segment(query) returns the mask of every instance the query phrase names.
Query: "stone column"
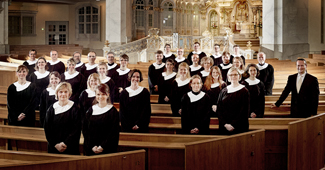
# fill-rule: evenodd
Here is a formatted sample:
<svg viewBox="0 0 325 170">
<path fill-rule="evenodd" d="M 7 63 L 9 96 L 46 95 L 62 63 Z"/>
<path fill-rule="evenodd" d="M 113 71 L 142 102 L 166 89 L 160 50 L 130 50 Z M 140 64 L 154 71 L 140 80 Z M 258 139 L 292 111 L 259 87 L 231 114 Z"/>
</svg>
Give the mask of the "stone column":
<svg viewBox="0 0 325 170">
<path fill-rule="evenodd" d="M 6 54 L 10 53 L 9 49 L 8 40 L 8 1 L 6 0 L 0 0 L 0 54 Z"/>
</svg>

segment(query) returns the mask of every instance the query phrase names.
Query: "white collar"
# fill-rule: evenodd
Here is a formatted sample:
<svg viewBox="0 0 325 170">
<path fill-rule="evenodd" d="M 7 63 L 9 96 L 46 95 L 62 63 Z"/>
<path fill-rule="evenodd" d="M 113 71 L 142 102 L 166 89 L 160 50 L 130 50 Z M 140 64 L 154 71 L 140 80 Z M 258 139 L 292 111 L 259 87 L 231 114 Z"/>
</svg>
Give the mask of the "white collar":
<svg viewBox="0 0 325 170">
<path fill-rule="evenodd" d="M 177 73 L 175 72 L 171 73 L 171 74 L 166 76 L 166 72 L 163 72 L 162 75 L 164 78 L 164 80 L 168 80 L 174 77 L 174 75 L 175 77 Z"/>
<path fill-rule="evenodd" d="M 72 74 L 67 73 L 69 72 L 64 72 L 65 78 L 65 80 L 68 80 L 73 78 L 77 76 L 79 73 L 78 71 L 74 71 L 76 72 Z"/>
<path fill-rule="evenodd" d="M 173 53 L 168 53 L 170 54 L 164 54 L 165 58 L 167 58 L 173 55 Z"/>
<path fill-rule="evenodd" d="M 235 57 L 241 57 L 243 55 L 239 54 L 239 55 L 232 54 L 234 58 Z"/>
<path fill-rule="evenodd" d="M 53 105 L 53 107 L 55 111 L 55 115 L 66 112 L 67 111 L 73 106 L 74 102 L 69 100 L 67 104 L 65 106 L 61 106 L 59 105 L 59 101 L 55 102 Z"/>
<path fill-rule="evenodd" d="M 157 63 L 153 63 L 153 67 L 154 66 L 156 70 L 161 68 L 165 66 L 165 63 L 163 63 L 159 65 Z"/>
<path fill-rule="evenodd" d="M 268 63 L 264 63 L 263 66 L 262 66 L 258 64 L 256 64 L 259 70 L 262 70 L 268 67 Z"/>
<path fill-rule="evenodd" d="M 49 87 L 45 89 L 49 92 L 49 96 L 51 96 L 55 95 L 55 90 L 54 90 L 50 87 Z"/>
<path fill-rule="evenodd" d="M 238 68 L 239 73 L 242 74 L 246 71 L 243 70 L 239 70 Z"/>
<path fill-rule="evenodd" d="M 107 82 L 112 78 L 109 77 L 104 78 L 106 79 L 101 80 L 101 84 L 102 82 L 103 84 Z"/>
<path fill-rule="evenodd" d="M 201 71 L 202 77 L 207 77 L 208 76 L 210 72 L 207 72 L 204 70 Z"/>
<path fill-rule="evenodd" d="M 233 93 L 240 90 L 246 86 L 240 84 L 240 85 L 234 88 L 230 85 L 227 86 L 228 93 Z"/>
<path fill-rule="evenodd" d="M 129 93 L 129 97 L 132 97 L 137 95 L 143 91 L 144 87 L 139 86 L 138 89 L 134 90 L 130 89 L 132 88 L 130 87 L 125 88 L 125 90 Z"/>
<path fill-rule="evenodd" d="M 49 65 L 54 65 L 60 62 L 60 60 L 58 60 L 54 62 L 51 60 L 47 61 L 51 64 Z"/>
<path fill-rule="evenodd" d="M 189 83 L 190 82 L 190 78 L 187 78 L 187 79 L 183 81 L 179 78 L 177 78 L 175 79 L 178 85 L 178 87 L 184 86 L 185 85 Z"/>
<path fill-rule="evenodd" d="M 196 71 L 202 68 L 202 67 L 203 66 L 199 65 L 196 67 L 195 68 L 192 64 L 191 66 L 188 66 L 191 68 L 191 72 Z"/>
<path fill-rule="evenodd" d="M 221 57 L 223 55 L 219 54 L 220 55 L 213 54 L 213 57 L 216 59 Z"/>
<path fill-rule="evenodd" d="M 128 67 L 127 69 L 123 71 L 119 68 L 120 69 L 115 70 L 120 74 L 118 75 L 124 75 L 128 73 L 129 73 L 130 69 Z"/>
<path fill-rule="evenodd" d="M 215 88 L 219 86 L 220 84 L 218 82 L 213 84 L 212 83 L 211 88 Z"/>
<path fill-rule="evenodd" d="M 50 72 L 48 71 L 44 71 L 46 72 L 42 74 L 38 71 L 35 71 L 34 74 L 36 75 L 37 79 L 41 79 L 44 78 L 49 75 Z"/>
<path fill-rule="evenodd" d="M 224 69 L 228 69 L 232 67 L 232 64 L 230 62 L 226 67 L 223 63 L 221 64 L 220 65 L 224 71 Z"/>
<path fill-rule="evenodd" d="M 94 105 L 92 107 L 93 112 L 92 115 L 100 115 L 104 113 L 105 113 L 110 110 L 113 106 L 112 104 L 109 104 L 102 108 L 100 108 L 98 104 Z"/>
<path fill-rule="evenodd" d="M 205 94 L 205 93 L 201 91 L 198 95 L 193 94 L 193 92 L 191 91 L 187 93 L 190 99 L 191 103 L 195 102 L 201 99 Z"/>
<path fill-rule="evenodd" d="M 32 61 L 28 60 L 25 61 L 30 65 L 34 65 L 33 64 L 37 63 L 37 60 Z"/>
<path fill-rule="evenodd" d="M 18 81 L 14 83 L 13 83 L 16 87 L 16 91 L 18 92 L 23 90 L 27 88 L 31 83 L 32 82 L 26 81 L 27 82 L 23 85 L 19 84 Z"/>
<path fill-rule="evenodd" d="M 88 98 L 96 97 L 95 96 L 95 91 L 93 91 L 90 89 L 86 89 L 86 91 L 88 94 Z"/>
<path fill-rule="evenodd" d="M 86 65 L 85 63 L 86 69 L 87 70 L 91 70 L 97 67 L 98 65 L 99 64 L 90 65 L 88 62 Z"/>
<path fill-rule="evenodd" d="M 185 57 L 184 57 L 181 59 L 176 58 L 174 59 L 178 62 L 177 63 L 181 62 L 185 60 Z"/>
<path fill-rule="evenodd" d="M 111 66 L 107 64 L 108 68 L 108 70 L 110 70 L 116 67 L 118 65 L 115 63 Z"/>
<path fill-rule="evenodd" d="M 198 55 L 202 53 L 202 51 L 198 51 L 198 52 L 193 51 L 192 53 L 194 54 L 198 54 Z"/>
<path fill-rule="evenodd" d="M 75 68 L 77 68 L 83 65 L 85 63 L 81 62 L 78 62 L 80 63 L 76 64 Z"/>
<path fill-rule="evenodd" d="M 258 84 L 260 81 L 260 80 L 256 78 L 255 80 L 252 80 L 248 78 L 244 80 L 250 85 L 250 86 Z"/>
</svg>

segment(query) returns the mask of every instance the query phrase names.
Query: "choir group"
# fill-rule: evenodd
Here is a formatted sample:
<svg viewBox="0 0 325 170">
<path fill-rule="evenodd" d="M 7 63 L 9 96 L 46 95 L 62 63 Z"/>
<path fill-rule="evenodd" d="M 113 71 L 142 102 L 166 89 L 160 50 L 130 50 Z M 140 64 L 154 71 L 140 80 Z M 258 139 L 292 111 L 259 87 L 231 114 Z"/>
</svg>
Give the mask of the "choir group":
<svg viewBox="0 0 325 170">
<path fill-rule="evenodd" d="M 196 41 L 193 51 L 185 58 L 183 49 L 177 49 L 177 57 L 172 53 L 170 44 L 165 44 L 165 53 L 159 50 L 155 53 L 156 61 L 149 67 L 148 76 L 149 90 L 139 85 L 143 78 L 142 72 L 137 69 L 129 70 L 128 65 L 129 57 L 125 54 L 120 57 L 120 64 L 116 64 L 113 51 L 106 54 L 108 63 L 101 62 L 96 64 L 96 52 L 88 52 L 88 64 L 81 63 L 81 55 L 78 51 L 66 62 L 67 68 L 58 58 L 58 51 L 51 50 L 51 62 L 42 57 L 36 58 L 37 51 L 33 50 L 29 51 L 29 59 L 17 68 L 18 81 L 9 86 L 7 95 L 8 117 L 9 125 L 35 127 L 35 110 L 40 110 L 40 125 L 44 128 L 48 144 L 48 153 L 79 154 L 79 141 L 82 132 L 84 139 L 84 155 L 95 155 L 116 152 L 119 138 L 119 131 L 126 132 L 145 133 L 149 131 L 149 124 L 151 112 L 150 99 L 150 94 L 159 94 L 158 102 L 162 104 L 170 104 L 173 116 L 181 116 L 182 130 L 184 134 L 209 134 L 210 117 L 219 117 L 219 134 L 229 135 L 248 131 L 249 125 L 248 118 L 264 117 L 265 95 L 272 95 L 272 89 L 274 81 L 273 67 L 265 62 L 266 55 L 262 52 L 258 54 L 258 64 L 250 64 L 245 68 L 245 58 L 239 54 L 239 46 L 234 46 L 234 54 L 225 51 L 221 53 L 219 44 L 215 44 L 215 54 L 208 57 L 204 52 L 200 51 L 200 44 Z M 119 113 L 112 103 L 119 102 L 120 106 Z"/>
</svg>

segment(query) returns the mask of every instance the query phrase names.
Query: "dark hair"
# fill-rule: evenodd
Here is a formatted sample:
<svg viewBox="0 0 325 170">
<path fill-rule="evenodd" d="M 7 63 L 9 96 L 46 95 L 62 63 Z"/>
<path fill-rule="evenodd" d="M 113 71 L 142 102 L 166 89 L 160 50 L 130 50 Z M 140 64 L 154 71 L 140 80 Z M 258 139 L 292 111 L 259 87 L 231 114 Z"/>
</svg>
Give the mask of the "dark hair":
<svg viewBox="0 0 325 170">
<path fill-rule="evenodd" d="M 238 45 L 234 45 L 233 48 L 237 47 L 241 47 Z"/>
<path fill-rule="evenodd" d="M 166 46 L 172 47 L 171 46 L 170 44 L 165 44 L 164 48 L 166 48 Z"/>
<path fill-rule="evenodd" d="M 166 60 L 166 64 L 168 62 L 173 63 L 171 64 L 175 66 L 175 64 L 174 60 L 169 58 L 169 59 Z"/>
<path fill-rule="evenodd" d="M 108 96 L 107 101 L 107 103 L 111 104 L 110 95 L 110 90 L 108 86 L 109 85 L 104 84 L 100 84 L 95 88 L 95 92 L 97 90 L 101 92 L 102 93 L 106 94 Z M 93 105 L 98 103 L 97 99 L 96 101 L 96 96 L 95 99 L 94 98 L 92 105 L 93 103 Z"/>
<path fill-rule="evenodd" d="M 37 53 L 38 52 L 34 49 L 31 49 L 29 52 L 29 54 L 34 51 L 36 55 Z"/>
<path fill-rule="evenodd" d="M 158 50 L 158 51 L 154 53 L 156 54 L 162 54 L 164 53 L 160 50 Z"/>
<path fill-rule="evenodd" d="M 49 81 L 52 74 L 53 75 L 58 78 L 60 79 L 60 83 L 61 81 L 61 75 L 56 71 L 54 71 L 50 73 L 49 76 Z M 49 87 L 52 85 L 49 83 L 48 87 Z"/>
<path fill-rule="evenodd" d="M 250 76 L 249 72 L 249 68 L 252 67 L 254 67 L 256 70 L 257 71 L 256 76 L 257 78 L 260 74 L 260 71 L 256 64 L 253 64 L 251 63 L 247 65 L 245 72 L 243 76 L 248 78 Z"/>
<path fill-rule="evenodd" d="M 296 62 L 299 61 L 304 61 L 304 64 L 307 65 L 307 63 L 305 59 L 303 58 L 297 58 Z"/>
<path fill-rule="evenodd" d="M 194 45 L 196 44 L 200 45 L 200 43 L 199 42 L 195 42 Z"/>
<path fill-rule="evenodd" d="M 218 44 L 214 44 L 214 46 L 219 46 L 220 48 L 220 45 Z"/>
<path fill-rule="evenodd" d="M 121 56 L 119 57 L 128 61 L 129 60 L 129 56 L 125 54 L 124 54 Z"/>
<path fill-rule="evenodd" d="M 19 65 L 16 71 L 17 72 L 18 72 L 23 69 L 24 69 L 28 72 L 29 72 L 29 68 L 28 70 L 27 66 L 23 65 Z"/>
<path fill-rule="evenodd" d="M 39 71 L 37 70 L 39 69 L 38 66 L 38 61 L 42 59 L 45 61 L 45 70 L 48 70 L 49 69 L 47 63 L 46 59 L 43 57 L 39 57 L 35 65 L 35 70 Z"/>
<path fill-rule="evenodd" d="M 224 51 L 222 54 L 222 56 L 225 55 L 229 55 L 230 57 L 230 53 L 228 51 Z"/>
<path fill-rule="evenodd" d="M 141 71 L 138 69 L 135 69 L 131 70 L 128 74 L 128 80 L 131 81 L 131 79 L 134 73 L 138 72 L 140 75 L 140 82 L 143 81 L 143 77 Z"/>
</svg>

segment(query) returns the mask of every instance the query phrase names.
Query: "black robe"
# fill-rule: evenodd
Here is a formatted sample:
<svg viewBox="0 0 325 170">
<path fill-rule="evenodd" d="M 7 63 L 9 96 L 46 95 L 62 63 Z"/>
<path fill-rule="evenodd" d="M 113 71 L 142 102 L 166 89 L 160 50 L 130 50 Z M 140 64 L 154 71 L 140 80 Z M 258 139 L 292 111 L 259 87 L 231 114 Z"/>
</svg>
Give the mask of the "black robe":
<svg viewBox="0 0 325 170">
<path fill-rule="evenodd" d="M 85 63 L 85 68 L 82 73 L 87 81 L 88 79 L 88 78 L 91 74 L 96 73 L 97 73 L 97 68 L 98 64 L 91 65 L 91 66 L 87 63 L 86 65 Z"/>
<path fill-rule="evenodd" d="M 210 56 L 213 60 L 214 61 L 214 65 L 212 66 L 217 66 L 223 63 L 222 59 L 222 55 L 221 54 L 218 56 L 214 54 Z"/>
<path fill-rule="evenodd" d="M 82 131 L 84 138 L 84 155 L 90 156 L 91 155 L 95 155 L 113 153 L 117 151 L 118 144 L 119 140 L 119 114 L 115 107 L 111 105 L 108 105 L 104 108 L 99 108 L 98 105 L 93 105 L 87 112 L 84 121 Z M 92 151 L 93 146 L 100 146 L 103 148 L 103 152 L 97 154 Z"/>
<path fill-rule="evenodd" d="M 201 73 L 197 74 L 201 77 L 202 83 L 203 85 L 205 83 L 206 79 L 208 76 L 210 72 L 207 72 L 203 70 L 199 72 Z"/>
<path fill-rule="evenodd" d="M 93 102 L 95 98 L 95 92 L 94 92 L 89 89 L 85 89 L 81 94 L 79 98 L 79 103 L 81 118 L 83 120 L 85 115 L 88 110 L 93 104 Z"/>
<path fill-rule="evenodd" d="M 163 57 L 162 62 L 165 63 L 166 63 L 167 59 L 171 59 L 175 61 L 176 56 L 173 54 L 169 55 L 168 58 L 165 54 Z"/>
<path fill-rule="evenodd" d="M 219 83 L 215 83 L 214 85 L 213 83 L 208 91 L 204 86 L 202 89 L 202 91 L 206 92 L 209 96 L 211 101 L 210 112 L 210 116 L 213 117 L 217 117 L 217 113 L 212 110 L 212 105 L 217 105 L 218 98 L 220 93 L 222 89 L 226 87 L 227 86 L 226 83 L 223 83 L 221 86 L 221 90 L 220 88 Z"/>
<path fill-rule="evenodd" d="M 264 83 L 257 79 L 254 82 L 249 79 L 244 80 L 242 83 L 248 90 L 250 94 L 250 106 L 249 117 L 252 112 L 253 112 L 256 114 L 256 118 L 264 118 L 265 102 Z"/>
<path fill-rule="evenodd" d="M 165 63 L 163 63 L 159 65 L 155 63 L 153 63 L 153 64 L 149 66 L 148 73 L 148 79 L 150 94 L 159 94 L 159 89 L 158 82 L 161 77 L 162 77 L 162 73 L 165 69 Z M 154 91 L 156 84 L 158 87 L 158 91 Z"/>
<path fill-rule="evenodd" d="M 32 83 L 36 86 L 36 92 L 35 90 L 36 100 L 35 98 L 36 109 L 39 106 L 40 102 L 41 92 L 42 94 L 43 90 L 47 88 L 49 84 L 49 72 L 47 71 L 43 74 L 41 74 L 37 71 L 36 71 L 30 75 L 30 79 Z"/>
<path fill-rule="evenodd" d="M 189 67 L 190 75 L 193 76 L 193 75 L 197 75 L 198 73 L 198 76 L 203 69 L 204 71 L 204 68 L 200 65 L 197 66 L 199 67 L 195 67 L 192 65 L 190 66 Z"/>
<path fill-rule="evenodd" d="M 28 60 L 27 60 L 22 64 L 25 65 L 28 69 L 29 71 L 27 76 L 27 80 L 30 81 L 30 76 L 35 70 L 35 68 L 37 61 L 36 59 L 34 62 L 32 62 Z"/>
<path fill-rule="evenodd" d="M 71 75 L 67 72 L 61 75 L 61 82 L 67 82 L 71 84 L 72 90 L 72 94 L 70 98 L 70 100 L 75 102 L 78 103 L 79 99 L 79 97 L 81 93 L 85 88 L 86 80 L 84 76 L 78 72 L 76 71 L 75 73 Z"/>
<path fill-rule="evenodd" d="M 167 76 L 166 77 L 166 72 L 163 72 L 161 78 L 160 76 L 159 85 L 159 94 L 158 103 L 161 104 L 170 104 L 171 97 L 171 93 L 172 83 L 176 77 L 177 74 L 174 72 L 171 74 Z M 164 100 L 166 96 L 169 98 L 169 101 L 167 102 Z"/>
<path fill-rule="evenodd" d="M 49 73 L 50 72 L 57 71 L 60 75 L 64 73 L 65 71 L 65 66 L 63 62 L 58 60 L 56 61 L 58 62 L 53 63 L 52 61 L 48 61 L 47 64 Z"/>
<path fill-rule="evenodd" d="M 235 56 L 233 55 L 230 55 L 230 63 L 233 63 L 233 59 Z M 242 59 L 243 61 L 244 66 L 245 64 L 245 57 L 242 55 L 240 56 Z M 237 56 L 238 58 L 239 56 L 238 56 L 237 55 L 236 58 Z"/>
<path fill-rule="evenodd" d="M 112 78 L 114 82 L 115 82 L 118 75 L 117 71 L 116 70 L 120 68 L 120 65 L 119 65 L 115 63 L 111 64 L 107 64 L 108 68 L 107 76 Z"/>
<path fill-rule="evenodd" d="M 7 92 L 7 98 L 8 118 L 8 124 L 10 125 L 23 126 L 34 127 L 35 125 L 35 97 L 35 92 L 36 88 L 35 85 L 27 81 L 25 85 L 21 86 L 18 82 L 14 82 L 16 83 L 10 85 Z M 18 122 L 18 116 L 22 113 L 24 113 L 26 117 L 22 120 Z"/>
<path fill-rule="evenodd" d="M 39 110 L 40 116 L 40 123 L 41 127 L 43 127 L 45 118 L 46 117 L 46 113 L 49 107 L 57 101 L 55 98 L 55 90 L 54 90 L 49 87 L 45 89 L 44 89 L 41 95 L 40 102 L 40 106 Z"/>
<path fill-rule="evenodd" d="M 221 63 L 223 64 L 218 65 L 219 68 L 222 74 L 222 78 L 225 83 L 227 79 L 227 74 L 229 70 L 232 66 L 232 64 L 231 63 L 225 64 Z"/>
<path fill-rule="evenodd" d="M 124 89 L 121 94 L 120 97 L 120 112 L 121 124 L 121 128 L 123 132 L 134 132 L 145 133 L 149 131 L 149 123 L 151 114 L 150 95 L 149 91 L 146 88 L 140 87 L 135 91 L 129 88 Z M 132 129 L 136 124 L 140 128 L 137 130 L 132 130 Z"/>
<path fill-rule="evenodd" d="M 182 130 L 184 134 L 191 134 L 190 131 L 196 127 L 199 131 L 198 135 L 199 134 L 209 135 L 210 116 L 209 114 L 211 106 L 210 102 L 210 98 L 206 93 L 201 91 L 202 92 L 195 93 L 191 91 L 189 92 L 183 96 L 181 104 L 181 109 L 182 109 L 181 113 L 181 118 Z"/>
<path fill-rule="evenodd" d="M 86 68 L 84 63 L 80 62 L 77 64 L 76 63 L 75 70 L 78 71 L 79 73 L 83 73 Z"/>
<path fill-rule="evenodd" d="M 115 83 L 114 100 L 114 102 L 118 102 L 120 101 L 119 98 L 121 94 L 119 91 L 119 87 L 122 87 L 124 91 L 125 88 L 130 86 L 131 84 L 129 80 L 128 79 L 128 73 L 132 70 L 128 69 L 127 69 L 123 71 L 119 69 L 117 69 L 117 74 L 116 81 L 114 81 Z"/>
<path fill-rule="evenodd" d="M 109 95 L 112 104 L 113 102 L 114 104 L 114 95 L 115 83 L 113 79 L 109 77 L 105 78 L 107 79 L 101 80 L 101 83 L 105 84 L 109 87 L 110 97 Z"/>
<path fill-rule="evenodd" d="M 180 78 L 176 78 L 172 83 L 170 99 L 171 107 L 173 116 L 180 116 L 179 111 L 180 108 L 181 110 L 181 100 L 184 95 L 188 92 L 191 91 L 189 83 L 190 81 L 190 79 L 187 79 L 183 81 L 180 80 Z"/>
<path fill-rule="evenodd" d="M 265 87 L 265 95 L 269 96 L 272 95 L 272 91 L 274 83 L 274 69 L 272 65 L 265 63 L 263 65 L 257 64 L 258 67 L 260 71 L 260 75 L 256 77 L 263 82 Z"/>
<path fill-rule="evenodd" d="M 192 56 L 194 53 L 194 51 L 189 53 L 187 58 L 190 63 L 191 66 L 193 64 L 192 60 Z M 199 65 L 200 63 L 201 59 L 207 55 L 203 52 L 202 51 L 199 55 L 198 53 L 199 57 Z"/>
<path fill-rule="evenodd" d="M 81 122 L 78 108 L 76 104 L 71 101 L 69 101 L 68 105 L 68 109 L 62 110 L 62 113 L 55 114 L 57 109 L 63 109 L 57 102 L 55 103 L 48 109 L 44 123 L 44 127 L 46 138 L 48 142 L 48 153 L 67 154 L 76 155 L 80 155 L 79 148 L 79 144 L 81 132 Z M 62 142 L 68 147 L 64 152 L 59 152 L 54 146 Z"/>
<path fill-rule="evenodd" d="M 229 85 L 220 92 L 217 104 L 217 110 L 219 122 L 219 133 L 225 135 L 237 134 L 238 133 L 247 132 L 249 129 L 249 120 L 248 122 L 249 114 L 249 106 L 250 108 L 249 99 L 249 93 L 245 86 L 241 85 L 239 86 L 238 86 L 236 90 L 231 91 L 227 88 L 231 87 Z M 230 124 L 234 127 L 234 131 L 229 131 L 223 126 L 226 124 Z"/>
<path fill-rule="evenodd" d="M 175 62 L 174 71 L 177 72 L 178 72 L 179 65 L 184 62 L 188 64 L 189 66 L 190 64 L 190 63 L 188 59 L 184 58 L 182 59 L 184 60 L 179 60 L 176 58 L 175 57 Z"/>
</svg>

